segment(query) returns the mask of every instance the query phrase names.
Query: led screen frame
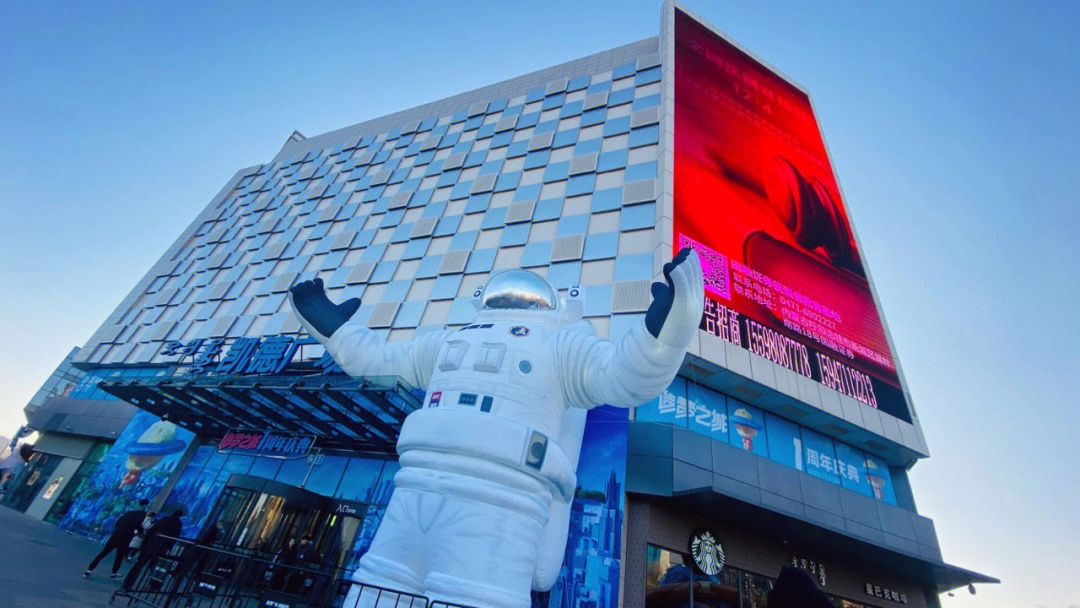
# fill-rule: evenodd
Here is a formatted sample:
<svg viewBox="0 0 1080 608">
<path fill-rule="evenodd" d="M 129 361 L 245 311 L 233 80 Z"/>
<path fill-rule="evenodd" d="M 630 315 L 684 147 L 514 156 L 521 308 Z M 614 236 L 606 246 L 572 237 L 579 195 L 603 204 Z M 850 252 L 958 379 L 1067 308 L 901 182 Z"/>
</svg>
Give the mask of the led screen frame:
<svg viewBox="0 0 1080 608">
<path fill-rule="evenodd" d="M 664 8 L 667 73 L 669 118 L 674 114 L 669 161 L 673 252 L 687 245 L 699 250 L 707 277 L 706 313 L 701 329 L 906 422 L 913 421 L 905 384 L 808 94 L 671 1 Z"/>
</svg>

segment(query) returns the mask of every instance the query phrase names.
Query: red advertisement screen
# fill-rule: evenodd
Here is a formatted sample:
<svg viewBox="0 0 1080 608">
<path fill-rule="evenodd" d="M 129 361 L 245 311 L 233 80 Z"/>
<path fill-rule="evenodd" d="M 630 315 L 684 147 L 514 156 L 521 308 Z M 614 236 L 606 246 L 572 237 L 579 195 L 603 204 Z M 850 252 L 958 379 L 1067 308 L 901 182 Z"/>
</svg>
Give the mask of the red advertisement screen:
<svg viewBox="0 0 1080 608">
<path fill-rule="evenodd" d="M 693 246 L 698 252 L 705 270 L 707 302 L 702 328 L 791 370 L 910 422 L 896 368 L 810 101 L 804 93 L 678 9 L 675 18 L 674 248 Z"/>
</svg>

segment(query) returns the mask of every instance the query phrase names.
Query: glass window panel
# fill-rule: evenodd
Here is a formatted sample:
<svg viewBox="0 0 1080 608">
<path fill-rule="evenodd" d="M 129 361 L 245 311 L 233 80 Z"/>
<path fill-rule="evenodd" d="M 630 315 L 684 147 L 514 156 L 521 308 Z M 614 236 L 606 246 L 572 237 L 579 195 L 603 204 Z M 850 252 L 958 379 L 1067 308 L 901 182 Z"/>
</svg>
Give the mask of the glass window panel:
<svg viewBox="0 0 1080 608">
<path fill-rule="evenodd" d="M 716 576 L 706 576 L 692 570 L 688 556 L 651 545 L 647 545 L 646 578 L 645 584 L 646 590 L 645 608 L 672 608 L 690 606 L 690 584 L 694 583 L 693 592 L 694 605 L 712 608 L 739 608 L 739 586 L 740 571 L 725 566 Z"/>
<path fill-rule="evenodd" d="M 728 407 L 729 420 L 729 441 L 732 445 L 754 453 L 764 457 L 768 457 L 767 435 L 764 433 L 765 425 L 764 413 L 760 410 L 736 399 L 730 399 Z"/>
<path fill-rule="evenodd" d="M 886 502 L 893 505 L 897 505 L 891 478 L 887 464 L 884 460 L 871 455 L 867 454 L 865 458 L 866 474 L 869 482 L 872 487 L 875 498 Z"/>
<path fill-rule="evenodd" d="M 311 466 L 304 457 L 299 459 L 284 460 L 281 467 L 276 476 L 276 481 L 282 482 L 290 485 L 301 486 Z"/>
<path fill-rule="evenodd" d="M 371 498 L 372 502 L 380 505 L 387 504 L 394 487 L 393 479 L 400 468 L 398 461 L 386 461 L 379 481 L 375 488 Z"/>
<path fill-rule="evenodd" d="M 313 464 L 304 487 L 308 490 L 322 495 L 329 496 L 333 495 L 338 486 L 349 459 L 343 456 L 325 455 L 319 464 Z"/>
<path fill-rule="evenodd" d="M 334 495 L 342 499 L 360 502 L 371 502 L 385 461 L 355 457 L 349 458 L 340 483 Z"/>
<path fill-rule="evenodd" d="M 260 457 L 256 457 L 248 472 L 249 475 L 255 476 L 267 479 L 274 479 L 279 471 L 282 461 L 281 459 Z"/>
<path fill-rule="evenodd" d="M 836 463 L 835 452 L 832 440 L 809 429 L 802 428 L 801 432 L 804 451 L 803 458 L 804 470 L 812 475 L 839 485 L 840 480 L 836 470 Z"/>
<path fill-rule="evenodd" d="M 658 398 L 640 406 L 635 409 L 635 419 L 640 421 L 663 422 L 684 428 L 688 428 L 686 398 L 686 380 L 677 376 Z"/>
<path fill-rule="evenodd" d="M 742 579 L 742 608 L 767 608 L 768 593 L 773 588 L 773 582 L 770 578 L 746 572 L 744 572 Z"/>
<path fill-rule="evenodd" d="M 864 462 L 865 458 L 862 452 L 840 442 L 835 442 L 835 446 L 837 462 L 837 471 L 842 486 L 867 496 L 875 496 L 870 482 L 867 477 Z"/>
<path fill-rule="evenodd" d="M 770 449 L 770 458 L 776 462 L 780 463 L 792 468 L 802 469 L 802 455 L 801 438 L 798 426 L 788 421 L 770 414 L 765 414 L 766 436 Z"/>
<path fill-rule="evenodd" d="M 687 382 L 687 392 L 688 428 L 697 432 L 728 444 L 728 423 L 727 398 L 723 395 L 693 382 Z"/>
</svg>

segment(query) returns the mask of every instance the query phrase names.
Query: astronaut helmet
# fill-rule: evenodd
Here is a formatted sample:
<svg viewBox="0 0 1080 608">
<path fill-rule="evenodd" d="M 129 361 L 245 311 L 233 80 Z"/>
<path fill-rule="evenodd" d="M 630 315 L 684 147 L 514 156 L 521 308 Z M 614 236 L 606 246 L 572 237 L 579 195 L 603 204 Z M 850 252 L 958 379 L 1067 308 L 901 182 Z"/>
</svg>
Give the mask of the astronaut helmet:
<svg viewBox="0 0 1080 608">
<path fill-rule="evenodd" d="M 520 268 L 502 272 L 490 278 L 487 284 L 483 289 L 480 304 L 480 310 L 555 310 L 559 304 L 556 290 L 547 280 L 535 273 Z"/>
<path fill-rule="evenodd" d="M 548 280 L 533 272 L 521 269 L 510 269 L 492 276 L 484 287 L 477 289 L 473 298 L 474 304 L 482 316 L 525 315 L 532 317 L 546 317 L 557 323 L 563 324 L 580 319 L 581 314 L 583 291 L 579 286 L 571 286 L 566 297 L 560 299 L 558 291 Z"/>
</svg>

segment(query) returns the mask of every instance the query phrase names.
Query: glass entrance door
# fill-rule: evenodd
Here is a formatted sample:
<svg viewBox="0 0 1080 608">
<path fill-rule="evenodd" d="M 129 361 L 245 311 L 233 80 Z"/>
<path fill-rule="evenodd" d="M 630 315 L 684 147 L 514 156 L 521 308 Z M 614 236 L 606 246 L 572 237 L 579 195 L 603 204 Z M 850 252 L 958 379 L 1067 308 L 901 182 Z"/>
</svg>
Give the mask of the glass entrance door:
<svg viewBox="0 0 1080 608">
<path fill-rule="evenodd" d="M 332 500 L 296 487 L 260 478 L 243 475 L 232 475 L 206 521 L 203 531 L 221 521 L 225 523 L 223 531 L 216 542 L 230 548 L 264 557 L 272 561 L 280 554 L 292 559 L 294 555 L 309 563 L 327 563 L 339 560 L 341 542 L 350 541 L 358 525 L 355 518 L 341 516 L 333 513 Z M 297 550 L 305 536 L 310 538 L 302 552 Z"/>
</svg>

